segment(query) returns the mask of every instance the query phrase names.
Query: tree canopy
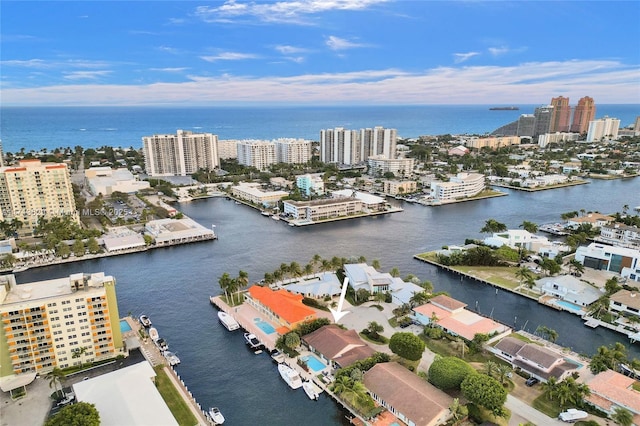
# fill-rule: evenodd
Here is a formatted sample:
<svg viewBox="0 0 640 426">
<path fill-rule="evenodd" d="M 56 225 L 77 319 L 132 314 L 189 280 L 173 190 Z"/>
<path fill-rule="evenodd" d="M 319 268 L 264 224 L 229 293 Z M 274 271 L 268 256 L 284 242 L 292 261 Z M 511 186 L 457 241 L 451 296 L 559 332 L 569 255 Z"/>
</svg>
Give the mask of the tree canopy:
<svg viewBox="0 0 640 426">
<path fill-rule="evenodd" d="M 461 384 L 468 375 L 476 374 L 476 372 L 472 366 L 463 360 L 455 357 L 437 357 L 431 365 L 428 371 L 428 381 L 438 388 L 443 390 L 460 389 Z"/>
<path fill-rule="evenodd" d="M 484 374 L 473 374 L 466 377 L 461 384 L 461 390 L 465 398 L 474 403 L 482 406 L 495 413 L 501 413 L 502 409 L 507 397 L 507 393 L 503 386 L 495 379 Z"/>
<path fill-rule="evenodd" d="M 65 406 L 56 414 L 45 422 L 45 426 L 100 426 L 100 416 L 94 404 L 83 402 L 79 402 L 74 404 Z"/>
<path fill-rule="evenodd" d="M 395 334 L 390 338 L 389 347 L 392 352 L 408 360 L 416 361 L 420 359 L 425 349 L 425 343 L 417 336 L 409 332 L 400 332 Z"/>
</svg>

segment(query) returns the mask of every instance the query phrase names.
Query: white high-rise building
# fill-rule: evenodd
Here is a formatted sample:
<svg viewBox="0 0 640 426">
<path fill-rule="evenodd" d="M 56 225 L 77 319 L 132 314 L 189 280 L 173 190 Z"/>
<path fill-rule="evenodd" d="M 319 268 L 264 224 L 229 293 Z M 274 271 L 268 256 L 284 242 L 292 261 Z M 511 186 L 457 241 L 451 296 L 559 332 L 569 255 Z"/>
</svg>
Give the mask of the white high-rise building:
<svg viewBox="0 0 640 426">
<path fill-rule="evenodd" d="M 610 118 L 606 116 L 603 118 L 591 121 L 590 120 L 587 135 L 587 142 L 599 141 L 603 139 L 617 139 L 620 125 L 620 120 L 615 118 Z"/>
<path fill-rule="evenodd" d="M 238 162 L 243 165 L 253 167 L 259 170 L 267 170 L 269 166 L 276 163 L 276 146 L 274 142 L 259 140 L 243 140 L 237 142 L 237 148 Z"/>
<path fill-rule="evenodd" d="M 312 156 L 312 142 L 308 140 L 288 138 L 280 138 L 272 141 L 275 145 L 277 162 L 281 163 L 296 164 L 303 164 L 309 162 Z"/>
<path fill-rule="evenodd" d="M 238 140 L 218 140 L 218 154 L 220 159 L 233 159 L 237 158 L 237 146 Z"/>
<path fill-rule="evenodd" d="M 320 137 L 320 158 L 322 162 L 350 165 L 360 164 L 366 162 L 370 156 L 376 156 L 380 155 L 390 159 L 396 157 L 397 131 L 394 129 L 387 129 L 380 127 L 362 129 L 358 131 L 354 130 L 350 130 L 339 127 L 334 129 L 321 130 Z"/>
<path fill-rule="evenodd" d="M 218 136 L 210 133 L 195 134 L 191 131 L 177 130 L 177 135 L 157 135 L 142 137 L 146 171 L 149 176 L 186 176 L 195 173 L 199 170 L 212 170 L 219 167 L 219 159 L 217 150 Z"/>
</svg>

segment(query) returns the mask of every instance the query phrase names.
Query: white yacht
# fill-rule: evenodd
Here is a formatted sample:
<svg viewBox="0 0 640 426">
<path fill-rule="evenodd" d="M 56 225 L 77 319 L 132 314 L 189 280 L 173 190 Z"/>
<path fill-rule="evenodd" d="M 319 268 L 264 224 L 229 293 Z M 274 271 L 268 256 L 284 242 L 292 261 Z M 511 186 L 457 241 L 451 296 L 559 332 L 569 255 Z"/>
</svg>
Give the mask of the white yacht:
<svg viewBox="0 0 640 426">
<path fill-rule="evenodd" d="M 152 327 L 148 329 L 149 336 L 154 342 L 159 339 L 159 334 L 156 328 L 154 327 Z"/>
<path fill-rule="evenodd" d="M 290 367 L 285 364 L 278 364 L 278 370 L 281 376 L 289 386 L 293 389 L 297 389 L 303 386 L 302 380 L 301 380 L 300 376 L 297 371 Z"/>
<path fill-rule="evenodd" d="M 318 400 L 319 396 L 319 395 L 314 384 L 310 381 L 304 381 L 302 385 L 303 389 L 307 395 L 311 400 Z"/>
<path fill-rule="evenodd" d="M 225 421 L 224 417 L 220 411 L 217 407 L 211 407 L 208 412 L 209 415 L 212 421 L 217 425 L 222 425 Z"/>
<path fill-rule="evenodd" d="M 139 321 L 144 327 L 148 328 L 151 327 L 152 323 L 150 319 L 147 315 L 142 315 L 139 317 Z"/>
<path fill-rule="evenodd" d="M 283 363 L 285 360 L 285 354 L 277 350 L 275 350 L 271 352 L 271 357 L 274 361 L 278 363 Z"/>
<path fill-rule="evenodd" d="M 217 315 L 218 315 L 219 320 L 222 324 L 228 331 L 232 331 L 236 330 L 240 328 L 240 326 L 236 320 L 230 315 L 222 311 L 219 311 Z"/>
<path fill-rule="evenodd" d="M 167 360 L 171 366 L 179 365 L 181 361 L 180 361 L 179 357 L 172 352 L 168 351 L 164 351 L 163 355 Z"/>
<path fill-rule="evenodd" d="M 244 333 L 244 337 L 247 345 L 248 345 L 250 349 L 254 351 L 255 354 L 260 354 L 262 353 L 263 345 L 255 335 L 251 333 Z"/>
</svg>

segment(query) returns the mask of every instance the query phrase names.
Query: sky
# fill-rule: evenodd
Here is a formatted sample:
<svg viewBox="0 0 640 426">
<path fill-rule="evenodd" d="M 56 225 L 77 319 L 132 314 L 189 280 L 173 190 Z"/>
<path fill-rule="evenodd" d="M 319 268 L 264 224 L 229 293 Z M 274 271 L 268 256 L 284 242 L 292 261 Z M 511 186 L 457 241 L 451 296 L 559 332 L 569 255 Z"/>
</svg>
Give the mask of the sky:
<svg viewBox="0 0 640 426">
<path fill-rule="evenodd" d="M 305 0 L 260 1 L 240 0 L 214 1 L 1 1 L 0 6 L 0 103 L 5 106 L 159 105 L 333 105 L 542 104 L 557 96 L 567 96 L 574 105 L 582 96 L 590 96 L 602 104 L 640 104 L 640 1 L 517 1 Z"/>
</svg>

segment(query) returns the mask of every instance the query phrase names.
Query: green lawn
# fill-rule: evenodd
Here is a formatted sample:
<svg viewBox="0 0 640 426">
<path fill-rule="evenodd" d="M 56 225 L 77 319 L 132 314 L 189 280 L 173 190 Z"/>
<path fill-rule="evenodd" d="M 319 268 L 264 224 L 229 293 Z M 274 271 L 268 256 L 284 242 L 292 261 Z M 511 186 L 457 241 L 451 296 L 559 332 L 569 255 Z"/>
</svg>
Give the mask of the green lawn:
<svg viewBox="0 0 640 426">
<path fill-rule="evenodd" d="M 462 354 L 461 348 L 445 338 L 436 340 L 420 336 L 425 342 L 427 348 L 438 355 L 445 356 L 451 356 L 463 359 L 468 362 L 477 362 L 484 363 L 488 361 L 497 361 L 498 359 L 491 354 L 477 353 L 472 354 L 465 348 L 464 357 L 461 356 Z"/>
<path fill-rule="evenodd" d="M 156 378 L 156 386 L 162 397 L 180 426 L 192 426 L 198 423 L 198 421 L 194 416 L 189 407 L 182 397 L 179 391 L 175 387 L 162 366 L 156 366 L 154 369 L 157 375 Z"/>
<path fill-rule="evenodd" d="M 533 402 L 532 406 L 543 413 L 552 418 L 557 418 L 562 410 L 559 405 L 557 400 L 549 400 L 544 392 L 536 398 Z"/>
</svg>

